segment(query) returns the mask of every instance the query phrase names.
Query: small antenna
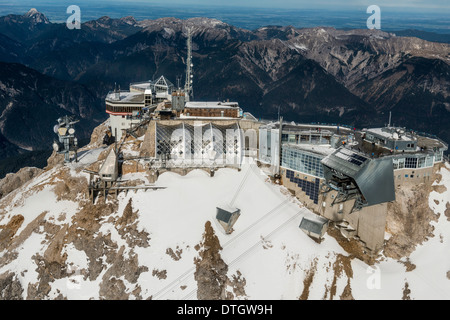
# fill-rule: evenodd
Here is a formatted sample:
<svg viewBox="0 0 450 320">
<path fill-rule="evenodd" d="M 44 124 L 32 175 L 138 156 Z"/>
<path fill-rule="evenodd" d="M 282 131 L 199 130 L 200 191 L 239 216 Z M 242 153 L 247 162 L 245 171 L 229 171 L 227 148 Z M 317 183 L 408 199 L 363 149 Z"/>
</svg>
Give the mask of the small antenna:
<svg viewBox="0 0 450 320">
<path fill-rule="evenodd" d="M 180 75 L 176 75 L 178 76 L 176 77 L 178 90 L 181 88 L 180 85 L 181 80 L 181 76 Z"/>
<path fill-rule="evenodd" d="M 192 58 L 192 30 L 191 28 L 187 28 L 187 52 L 186 69 L 185 88 L 184 88 L 187 101 L 189 101 L 189 97 L 194 95 L 193 94 L 193 86 L 192 88 L 193 80 L 193 74 L 192 67 L 193 69 Z"/>
<path fill-rule="evenodd" d="M 115 82 L 114 88 L 114 92 L 115 100 L 120 100 L 120 92 L 117 91 L 117 83 Z"/>
<path fill-rule="evenodd" d="M 389 121 L 388 126 L 390 129 L 391 125 L 391 110 L 389 113 Z"/>
<path fill-rule="evenodd" d="M 115 129 L 115 143 L 114 150 L 117 155 L 117 128 L 113 128 Z"/>
</svg>

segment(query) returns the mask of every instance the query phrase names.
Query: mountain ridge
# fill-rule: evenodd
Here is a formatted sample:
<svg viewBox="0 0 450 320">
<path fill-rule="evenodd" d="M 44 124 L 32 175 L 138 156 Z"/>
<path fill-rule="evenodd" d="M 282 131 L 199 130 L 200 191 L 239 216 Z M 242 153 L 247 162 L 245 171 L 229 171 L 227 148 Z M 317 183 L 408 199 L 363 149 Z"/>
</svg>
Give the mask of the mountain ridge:
<svg viewBox="0 0 450 320">
<path fill-rule="evenodd" d="M 279 111 L 287 120 L 314 122 L 338 122 L 358 127 L 385 125 L 390 110 L 399 125 L 428 132 L 450 142 L 450 134 L 446 124 L 450 119 L 448 87 L 449 77 L 450 45 L 408 37 L 399 37 L 391 32 L 358 29 L 342 30 L 330 27 L 296 28 L 289 26 L 267 26 L 252 31 L 236 27 L 216 19 L 202 18 L 181 19 L 168 17 L 159 19 L 138 21 L 131 16 L 113 19 L 106 16 L 82 23 L 81 30 L 68 30 L 63 23 L 53 23 L 39 13 L 32 10 L 23 15 L 9 15 L 0 18 L 0 60 L 6 63 L 19 63 L 59 82 L 76 84 L 84 88 L 90 101 L 88 105 L 99 116 L 87 126 L 91 128 L 108 117 L 103 111 L 105 94 L 114 88 L 114 82 L 126 89 L 130 82 L 150 80 L 162 75 L 172 80 L 185 73 L 186 42 L 187 28 L 193 28 L 194 100 L 222 100 L 231 99 L 239 102 L 242 108 L 258 117 L 273 118 Z M 22 146 L 29 145 L 29 136 L 11 138 L 11 133 L 5 132 L 5 142 L 10 141 L 8 154 L 12 155 Z M 39 142 L 33 143 L 33 148 L 48 148 L 51 144 L 49 131 Z M 20 120 L 7 111 L 1 121 L 7 123 Z M 42 112 L 53 119 L 43 119 L 43 128 L 56 120 L 55 114 Z M 24 96 L 17 99 L 25 105 L 33 105 L 33 101 Z M 407 68 L 423 71 L 404 77 Z M 11 100 L 2 100 L 0 110 L 6 110 Z M 3 95 L 18 89 L 4 86 Z M 25 86 L 36 92 L 36 87 L 31 80 Z M 50 102 L 55 97 L 47 96 L 43 99 Z M 45 94 L 58 95 L 54 90 Z M 1 64 L 6 72 L 8 64 Z"/>
</svg>

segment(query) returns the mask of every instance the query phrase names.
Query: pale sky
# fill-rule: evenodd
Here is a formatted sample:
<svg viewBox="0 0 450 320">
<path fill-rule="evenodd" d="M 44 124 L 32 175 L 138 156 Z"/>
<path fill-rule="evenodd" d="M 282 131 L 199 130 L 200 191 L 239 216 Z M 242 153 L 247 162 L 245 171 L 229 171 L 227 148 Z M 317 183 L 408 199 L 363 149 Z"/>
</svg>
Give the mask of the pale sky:
<svg viewBox="0 0 450 320">
<path fill-rule="evenodd" d="M 164 0 L 109 0 L 107 1 L 122 2 L 140 2 L 164 4 L 175 4 L 177 3 L 186 5 L 189 4 L 214 5 L 241 6 L 255 7 L 290 8 L 298 9 L 305 8 L 311 9 L 312 8 L 335 10 L 358 7 L 367 7 L 371 5 L 376 5 L 387 8 L 412 9 L 438 9 L 450 10 L 450 0 L 342 0 L 338 1 L 330 0 L 272 0 Z"/>
<path fill-rule="evenodd" d="M 192 4 L 199 5 L 208 5 L 256 7 L 272 8 L 313 9 L 319 9 L 342 10 L 358 7 L 367 7 L 371 5 L 378 5 L 379 7 L 405 9 L 403 10 L 414 9 L 419 9 L 434 10 L 438 11 L 443 10 L 445 11 L 450 10 L 450 0 L 88 0 L 35 0 L 33 1 L 25 1 L 34 3 L 37 5 L 45 3 L 47 4 L 52 3 L 70 2 L 73 4 L 90 2 L 92 4 L 109 2 L 110 3 L 128 3 L 133 2 L 137 3 L 142 2 L 151 4 L 152 3 L 160 5 L 173 5 L 177 4 L 186 5 Z M 0 0 L 0 4 L 15 3 L 21 2 L 24 0 Z"/>
</svg>

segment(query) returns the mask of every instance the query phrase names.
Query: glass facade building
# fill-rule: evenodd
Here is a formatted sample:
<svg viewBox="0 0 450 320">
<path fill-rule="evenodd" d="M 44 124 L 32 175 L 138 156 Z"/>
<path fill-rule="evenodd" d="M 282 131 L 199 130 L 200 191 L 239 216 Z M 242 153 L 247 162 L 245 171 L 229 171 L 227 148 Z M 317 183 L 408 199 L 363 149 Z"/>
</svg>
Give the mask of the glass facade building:
<svg viewBox="0 0 450 320">
<path fill-rule="evenodd" d="M 281 166 L 287 168 L 303 173 L 317 177 L 324 178 L 323 167 L 320 161 L 325 157 L 323 156 L 284 144 L 282 147 L 282 155 Z"/>
</svg>

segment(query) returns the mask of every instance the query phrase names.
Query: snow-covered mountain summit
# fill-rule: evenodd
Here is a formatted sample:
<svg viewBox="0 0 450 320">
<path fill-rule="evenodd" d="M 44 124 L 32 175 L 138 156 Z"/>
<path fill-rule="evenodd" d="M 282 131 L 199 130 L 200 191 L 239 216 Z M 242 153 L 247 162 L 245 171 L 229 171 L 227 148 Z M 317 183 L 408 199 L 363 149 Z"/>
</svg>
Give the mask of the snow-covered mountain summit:
<svg viewBox="0 0 450 320">
<path fill-rule="evenodd" d="M 213 175 L 201 169 L 195 169 L 183 175 L 173 172 L 163 172 L 153 184 L 160 189 L 121 191 L 116 198 L 112 194 L 106 198 L 100 193 L 93 203 L 88 194 L 89 172 L 99 168 L 113 146 L 106 147 L 101 144 L 105 127 L 105 123 L 94 131 L 90 144 L 79 151 L 79 161 L 63 165 L 56 154 L 52 156 L 46 169 L 19 181 L 14 190 L 8 190 L 0 200 L 0 299 L 265 299 L 450 299 L 450 259 L 447 253 L 450 248 L 450 167 L 448 163 L 441 166 L 425 195 L 426 204 L 431 213 L 428 233 L 424 231 L 425 239 L 405 251 L 397 250 L 402 244 L 405 223 L 399 211 L 388 218 L 386 248 L 374 261 L 369 261 L 357 248 L 353 240 L 348 240 L 331 226 L 320 244 L 299 230 L 302 217 L 315 217 L 286 188 L 275 183 L 255 164 L 245 163 L 240 170 L 225 168 L 217 170 Z M 126 160 L 123 165 L 123 184 L 129 186 L 151 185 L 154 179 L 139 160 Z M 230 204 L 231 200 L 241 213 L 231 234 L 226 234 L 216 219 L 216 207 Z M 129 137 L 121 148 L 126 159 L 138 154 L 144 138 Z M 408 189 L 404 188 L 403 206 L 408 206 Z M 424 219 L 409 217 L 413 224 Z"/>
</svg>

